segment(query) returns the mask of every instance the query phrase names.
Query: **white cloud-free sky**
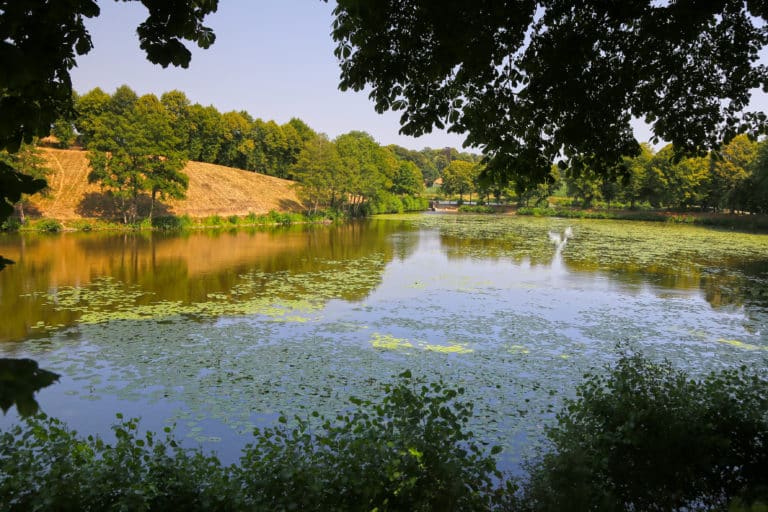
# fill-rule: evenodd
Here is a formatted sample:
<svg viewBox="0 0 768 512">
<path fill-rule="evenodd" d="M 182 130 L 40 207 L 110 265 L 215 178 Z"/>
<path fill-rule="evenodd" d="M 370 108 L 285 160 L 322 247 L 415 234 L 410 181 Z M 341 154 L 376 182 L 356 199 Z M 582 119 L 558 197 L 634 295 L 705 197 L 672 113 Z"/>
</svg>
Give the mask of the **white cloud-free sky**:
<svg viewBox="0 0 768 512">
<path fill-rule="evenodd" d="M 334 44 L 330 35 L 333 3 L 314 0 L 220 0 L 218 11 L 206 18 L 206 24 L 214 29 L 217 42 L 207 50 L 193 49 L 192 63 L 188 69 L 170 67 L 166 69 L 148 62 L 139 46 L 135 28 L 146 18 L 146 11 L 140 2 L 118 2 L 107 0 L 99 2 L 102 13 L 98 18 L 87 21 L 95 49 L 78 59 L 78 66 L 72 70 L 73 87 L 82 94 L 98 86 L 110 93 L 125 83 L 140 95 L 148 93 L 160 94 L 175 89 L 185 92 L 192 102 L 215 106 L 220 111 L 245 110 L 255 117 L 284 123 L 292 117 L 299 117 L 316 130 L 333 137 L 352 130 L 368 131 L 380 144 L 398 144 L 412 149 L 450 147 L 462 148 L 463 136 L 439 131 L 417 138 L 399 135 L 399 114 L 393 113 L 377 114 L 365 92 L 338 91 L 339 67 L 333 54 Z M 758 91 L 753 98 L 753 109 L 768 110 L 768 95 Z M 638 140 L 648 140 L 651 132 L 639 121 L 635 126 Z"/>
</svg>

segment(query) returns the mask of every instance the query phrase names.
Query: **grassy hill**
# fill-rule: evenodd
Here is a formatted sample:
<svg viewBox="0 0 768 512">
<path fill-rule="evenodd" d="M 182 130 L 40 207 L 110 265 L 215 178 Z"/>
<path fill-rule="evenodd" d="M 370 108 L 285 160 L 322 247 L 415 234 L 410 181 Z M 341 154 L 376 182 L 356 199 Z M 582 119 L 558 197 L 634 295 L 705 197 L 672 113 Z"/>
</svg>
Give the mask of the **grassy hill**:
<svg viewBox="0 0 768 512">
<path fill-rule="evenodd" d="M 295 182 L 237 169 L 211 164 L 189 161 L 184 171 L 189 177 L 189 186 L 186 199 L 161 201 L 156 207 L 156 215 L 188 215 L 192 217 L 203 217 L 216 214 L 223 216 L 233 215 L 262 214 L 271 211 L 299 211 L 303 209 L 295 192 Z M 43 149 L 46 159 L 53 172 L 48 178 L 49 190 L 46 195 L 36 195 L 31 198 L 31 204 L 24 209 L 31 215 L 66 220 L 81 218 L 110 218 L 116 214 L 110 197 L 96 184 L 89 184 L 87 178 L 90 171 L 85 151 L 71 150 Z"/>
</svg>

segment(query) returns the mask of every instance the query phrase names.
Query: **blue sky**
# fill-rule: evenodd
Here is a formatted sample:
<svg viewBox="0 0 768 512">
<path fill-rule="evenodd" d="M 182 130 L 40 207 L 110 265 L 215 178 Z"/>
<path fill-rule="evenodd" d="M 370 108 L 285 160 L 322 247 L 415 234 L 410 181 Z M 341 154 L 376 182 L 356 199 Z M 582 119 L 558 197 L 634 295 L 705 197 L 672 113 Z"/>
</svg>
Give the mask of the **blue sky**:
<svg viewBox="0 0 768 512">
<path fill-rule="evenodd" d="M 284 123 L 292 117 L 299 117 L 316 130 L 333 137 L 352 130 L 365 130 L 382 144 L 397 144 L 413 149 L 450 146 L 460 148 L 464 137 L 439 131 L 417 138 L 399 135 L 399 115 L 394 113 L 377 114 L 366 93 L 342 92 L 337 89 L 339 71 L 330 34 L 333 2 L 326 3 L 319 0 L 220 0 L 218 11 L 206 18 L 206 24 L 214 29 L 217 37 L 215 44 L 207 50 L 193 49 L 193 58 L 189 69 L 163 68 L 149 63 L 140 49 L 135 29 L 146 17 L 146 11 L 140 2 L 119 2 L 104 0 L 99 2 L 102 15 L 88 23 L 95 49 L 78 59 L 78 67 L 72 70 L 73 87 L 81 93 L 98 86 L 110 93 L 125 83 L 139 94 L 154 93 L 158 95 L 175 88 L 185 92 L 191 101 L 214 106 L 221 111 L 245 110 L 255 117 Z M 753 108 L 768 110 L 768 95 L 760 92 L 753 97 Z M 650 137 L 649 129 L 636 122 L 636 135 L 642 142 Z"/>
<path fill-rule="evenodd" d="M 438 131 L 419 138 L 399 136 L 399 116 L 393 113 L 377 114 L 366 93 L 342 92 L 338 90 L 339 67 L 333 53 L 334 45 L 330 35 L 333 5 L 316 0 L 222 0 L 217 12 L 206 18 L 206 24 L 215 30 L 216 43 L 207 50 L 194 49 L 189 69 L 164 68 L 149 63 L 140 49 L 135 29 L 146 17 L 146 9 L 138 2 L 99 1 L 102 15 L 87 22 L 95 47 L 90 53 L 78 59 L 78 66 L 72 70 L 73 87 L 81 93 L 98 86 L 110 93 L 124 83 L 140 94 L 152 93 L 159 94 L 176 88 L 186 93 L 192 102 L 215 106 L 220 111 L 245 110 L 255 117 L 284 123 L 292 117 L 299 117 L 316 130 L 333 137 L 352 130 L 365 130 L 382 144 L 397 144 L 414 149 L 450 146 L 460 148 L 464 137 Z"/>
</svg>

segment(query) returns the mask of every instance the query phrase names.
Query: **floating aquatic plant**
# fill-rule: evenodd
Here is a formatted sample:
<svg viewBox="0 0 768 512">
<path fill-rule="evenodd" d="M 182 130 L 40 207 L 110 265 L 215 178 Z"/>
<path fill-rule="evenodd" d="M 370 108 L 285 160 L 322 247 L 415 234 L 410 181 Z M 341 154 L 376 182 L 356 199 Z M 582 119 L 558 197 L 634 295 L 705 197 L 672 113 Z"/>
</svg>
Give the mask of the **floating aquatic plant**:
<svg viewBox="0 0 768 512">
<path fill-rule="evenodd" d="M 405 217 L 411 227 L 393 235 L 376 220 L 369 228 L 390 237 L 402 260 L 393 260 L 383 251 L 328 259 L 292 269 L 240 268 L 196 294 L 172 298 L 149 286 L 105 276 L 82 285 L 28 292 L 28 297 L 61 316 L 29 322 L 42 336 L 14 347 L 39 360 L 42 366 L 63 375 L 62 384 L 47 391 L 56 398 L 40 401 L 48 414 L 66 414 L 78 406 L 74 399 L 99 400 L 107 425 L 115 408 L 134 407 L 178 424 L 192 440 L 229 446 L 257 425 L 274 421 L 280 411 L 301 416 L 314 409 L 330 417 L 345 410 L 347 396 L 373 397 L 379 385 L 404 370 L 465 387 L 476 412 L 471 428 L 485 440 L 503 445 L 510 461 L 534 446 L 564 398 L 569 397 L 582 374 L 612 359 L 617 341 L 641 347 L 649 357 L 674 361 L 695 374 L 726 365 L 764 364 L 768 311 L 761 306 L 762 293 L 745 293 L 767 283 L 761 262 L 768 253 L 768 238 L 678 226 L 551 219 L 427 215 Z M 562 267 L 556 267 L 548 231 L 563 232 L 570 225 L 574 234 L 562 249 Z M 67 314 L 73 318 L 66 328 L 60 319 Z"/>
</svg>

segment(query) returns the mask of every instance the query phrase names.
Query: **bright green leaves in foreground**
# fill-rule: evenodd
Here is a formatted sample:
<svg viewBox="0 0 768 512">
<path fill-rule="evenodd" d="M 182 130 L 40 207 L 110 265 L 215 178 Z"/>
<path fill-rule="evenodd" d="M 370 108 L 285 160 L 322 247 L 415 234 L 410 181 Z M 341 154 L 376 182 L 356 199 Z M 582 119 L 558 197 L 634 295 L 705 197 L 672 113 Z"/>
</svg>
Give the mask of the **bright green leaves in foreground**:
<svg viewBox="0 0 768 512">
<path fill-rule="evenodd" d="M 472 405 L 461 400 L 463 389 L 451 389 L 440 383 L 426 384 L 404 372 L 396 383 L 383 386 L 384 396 L 375 403 L 352 398 L 353 411 L 335 418 L 324 418 L 314 412 L 310 418 L 290 420 L 281 417 L 276 427 L 254 431 L 254 443 L 245 448 L 239 464 L 223 468 L 217 458 L 182 449 L 169 437 L 163 440 L 151 432 L 141 436 L 136 420 L 122 421 L 112 428 L 117 442 L 111 445 L 97 438 L 82 439 L 56 419 L 34 419 L 0 436 L 0 510 L 177 510 L 483 510 L 499 505 L 507 489 L 494 485 L 502 478 L 490 453 L 498 452 L 481 447 L 464 427 L 472 414 Z"/>
<path fill-rule="evenodd" d="M 694 380 L 667 362 L 655 364 L 640 356 L 624 354 L 607 375 L 588 375 L 577 391 L 577 399 L 568 402 L 548 436 L 556 448 L 534 468 L 527 494 L 537 510 L 731 510 L 734 503 L 768 498 L 768 384 L 764 375 L 745 367 L 714 372 L 699 380 Z"/>
<path fill-rule="evenodd" d="M 494 481 L 501 477 L 489 452 L 474 441 L 472 433 L 465 428 L 472 414 L 472 404 L 461 400 L 463 389 L 451 389 L 440 383 L 425 384 L 404 371 L 397 383 L 384 385 L 384 397 L 377 403 L 351 398 L 356 409 L 333 419 L 319 418 L 322 427 L 314 431 L 308 421 L 296 418 L 294 427 L 278 427 L 256 432 L 256 442 L 247 448 L 236 473 L 244 481 L 244 487 L 254 493 L 252 501 L 270 509 L 335 510 L 480 510 L 499 503 L 503 490 L 494 487 Z"/>
<path fill-rule="evenodd" d="M 383 385 L 383 396 L 373 401 L 351 398 L 352 409 L 328 419 L 315 412 L 292 420 L 281 415 L 273 427 L 255 430 L 253 443 L 245 447 L 239 463 L 225 467 L 216 457 L 178 447 L 167 427 L 165 439 L 151 432 L 140 435 L 137 420 L 122 421 L 113 427 L 114 445 L 97 438 L 82 439 L 56 419 L 34 418 L 0 435 L 0 511 L 33 510 L 402 510 L 428 511 L 479 510 L 541 511 L 706 510 L 752 510 L 768 497 L 768 383 L 764 374 L 746 369 L 716 371 L 696 381 L 667 363 L 654 363 L 643 357 L 624 353 L 606 373 L 587 374 L 576 395 L 557 416 L 558 424 L 548 432 L 552 450 L 529 463 L 530 476 L 519 488 L 514 479 L 499 472 L 494 459 L 501 449 L 482 447 L 468 429 L 474 407 L 463 398 L 464 389 L 423 382 L 405 370 L 394 383 Z"/>
</svg>

